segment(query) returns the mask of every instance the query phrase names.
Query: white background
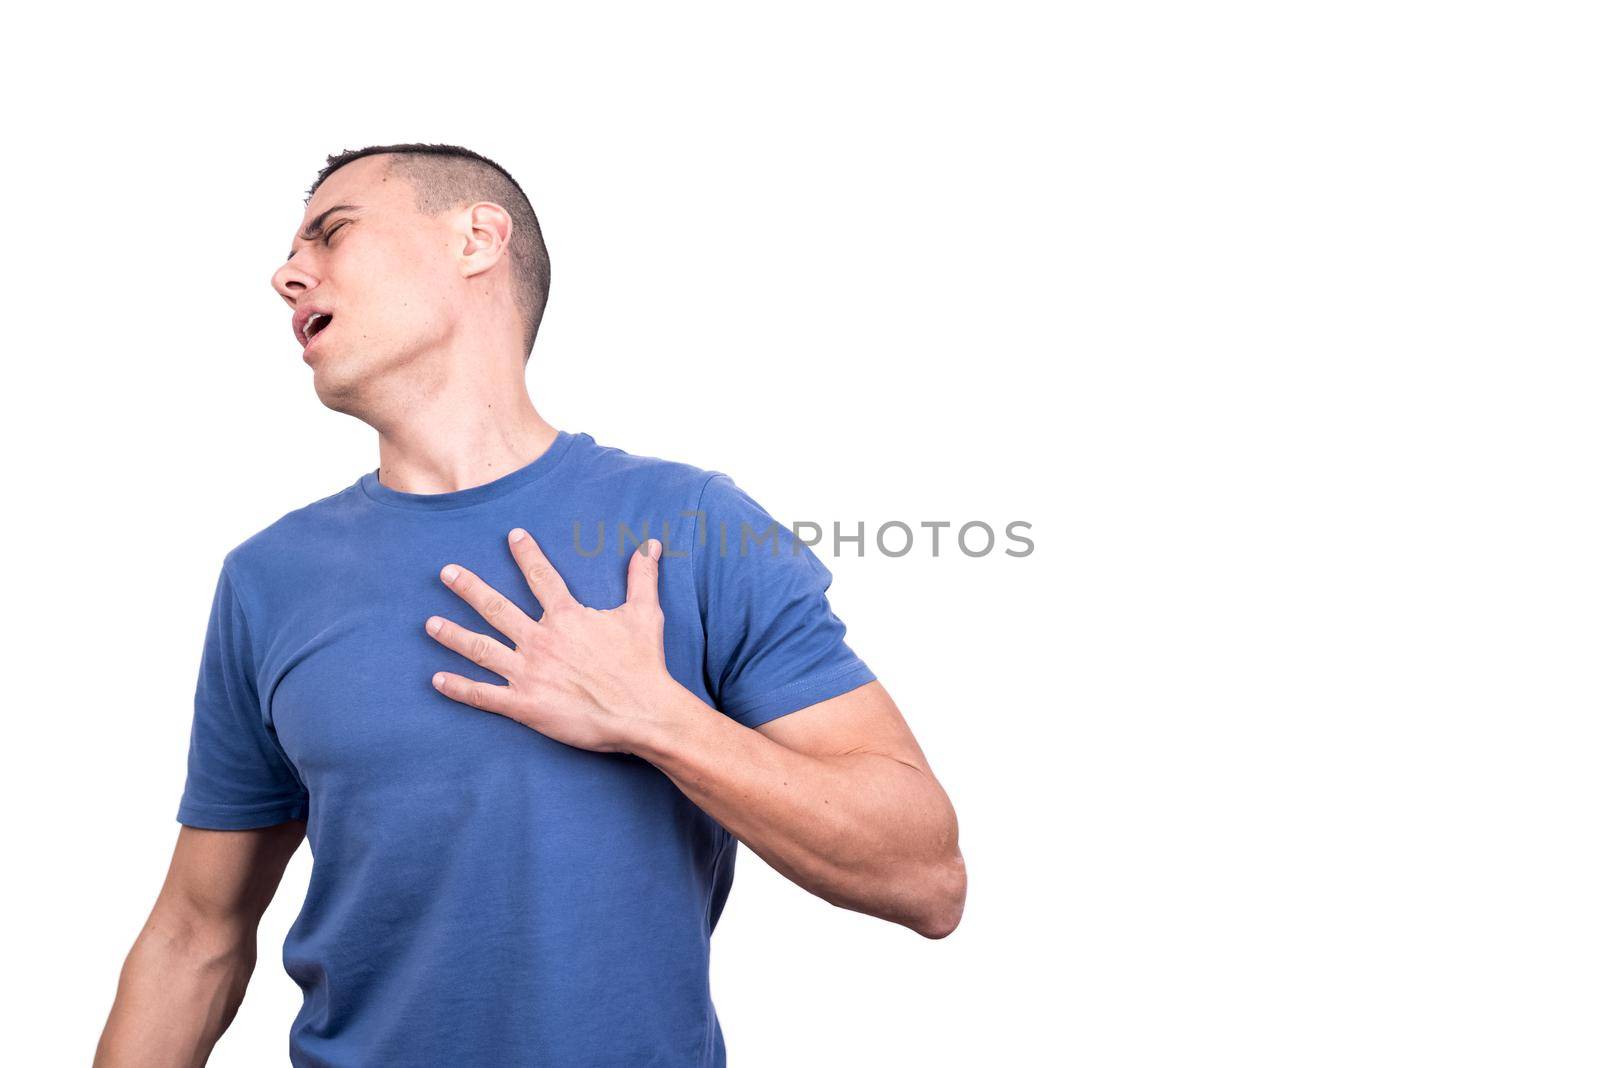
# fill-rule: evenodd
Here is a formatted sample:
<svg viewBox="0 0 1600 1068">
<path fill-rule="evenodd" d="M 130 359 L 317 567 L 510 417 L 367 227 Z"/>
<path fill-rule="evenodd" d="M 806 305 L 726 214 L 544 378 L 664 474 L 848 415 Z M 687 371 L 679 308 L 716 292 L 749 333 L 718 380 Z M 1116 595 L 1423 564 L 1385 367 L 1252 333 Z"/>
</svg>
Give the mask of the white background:
<svg viewBox="0 0 1600 1068">
<path fill-rule="evenodd" d="M 372 432 L 319 406 L 270 280 L 325 155 L 365 144 L 429 140 L 469 145 L 508 166 L 533 196 L 554 260 L 553 294 L 529 374 L 536 405 L 555 424 L 631 450 L 726 470 L 782 519 L 1033 522 L 1032 557 L 825 557 L 851 641 L 896 697 L 958 809 L 971 889 L 964 924 L 942 942 L 813 899 L 742 850 L 734 893 L 714 939 L 713 986 L 733 1065 L 1592 1065 L 1600 1055 L 1596 845 L 1596 42 L 1575 4 L 1101 5 L 483 5 L 110 8 L 21 17 L 7 34 L 5 469 L 5 966 L 0 975 L 10 1064 L 85 1064 L 170 854 L 208 599 L 224 552 L 256 530 L 377 465 Z M 281 1065 L 298 996 L 278 957 L 309 873 L 303 848 L 261 930 L 261 964 L 215 1065 Z"/>
</svg>

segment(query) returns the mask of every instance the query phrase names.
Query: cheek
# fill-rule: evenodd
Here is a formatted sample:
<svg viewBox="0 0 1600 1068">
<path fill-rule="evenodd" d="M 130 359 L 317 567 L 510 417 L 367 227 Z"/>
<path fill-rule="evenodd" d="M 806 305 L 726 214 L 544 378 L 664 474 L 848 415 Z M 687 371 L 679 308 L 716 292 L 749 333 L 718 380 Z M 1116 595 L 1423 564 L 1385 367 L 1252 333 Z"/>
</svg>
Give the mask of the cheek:
<svg viewBox="0 0 1600 1068">
<path fill-rule="evenodd" d="M 441 259 L 438 247 L 416 247 L 415 241 L 363 251 L 338 265 L 340 275 L 352 280 L 344 295 L 358 337 L 403 342 L 443 334 L 450 324 L 449 278 L 441 276 L 435 268 Z"/>
<path fill-rule="evenodd" d="M 396 287 L 396 298 L 390 305 L 396 326 L 402 325 L 411 334 L 438 334 L 449 326 L 452 315 L 444 280 L 431 280 L 414 275 L 407 279 L 407 288 Z"/>
<path fill-rule="evenodd" d="M 371 335 L 389 335 L 414 331 L 419 323 L 431 317 L 433 299 L 426 284 L 411 272 L 397 271 L 393 260 L 377 260 L 369 264 L 355 265 L 360 281 L 352 300 L 353 310 L 358 311 L 361 332 Z"/>
</svg>

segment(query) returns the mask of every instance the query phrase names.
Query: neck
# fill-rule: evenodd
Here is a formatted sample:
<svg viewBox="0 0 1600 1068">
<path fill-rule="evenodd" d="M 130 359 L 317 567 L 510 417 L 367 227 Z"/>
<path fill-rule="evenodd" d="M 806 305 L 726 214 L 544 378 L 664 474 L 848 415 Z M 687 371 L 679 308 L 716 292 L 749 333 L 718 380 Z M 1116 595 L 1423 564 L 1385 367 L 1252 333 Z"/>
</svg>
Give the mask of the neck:
<svg viewBox="0 0 1600 1068">
<path fill-rule="evenodd" d="M 417 399 L 403 418 L 379 432 L 379 481 L 388 488 L 411 493 L 444 493 L 475 487 L 510 473 L 534 461 L 551 446 L 558 432 L 539 415 L 521 383 L 518 388 L 505 390 L 492 397 L 436 395 Z"/>
</svg>

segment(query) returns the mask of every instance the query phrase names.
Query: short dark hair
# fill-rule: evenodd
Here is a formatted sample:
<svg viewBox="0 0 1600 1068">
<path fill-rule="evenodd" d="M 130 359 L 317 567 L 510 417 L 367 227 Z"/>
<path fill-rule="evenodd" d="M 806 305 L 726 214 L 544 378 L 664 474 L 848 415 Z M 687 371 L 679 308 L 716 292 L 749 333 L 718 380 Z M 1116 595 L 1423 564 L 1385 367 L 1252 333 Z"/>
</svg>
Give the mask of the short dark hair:
<svg viewBox="0 0 1600 1068">
<path fill-rule="evenodd" d="M 399 144 L 350 150 L 327 157 L 327 162 L 306 194 L 307 203 L 330 174 L 354 160 L 375 155 L 393 155 L 389 170 L 400 175 L 414 188 L 417 210 L 431 216 L 463 204 L 489 200 L 505 209 L 514 221 L 510 248 L 516 303 L 523 316 L 525 359 L 530 355 L 548 297 L 551 266 L 539 223 L 527 194 L 506 169 L 486 157 L 460 146 L 437 144 Z"/>
</svg>

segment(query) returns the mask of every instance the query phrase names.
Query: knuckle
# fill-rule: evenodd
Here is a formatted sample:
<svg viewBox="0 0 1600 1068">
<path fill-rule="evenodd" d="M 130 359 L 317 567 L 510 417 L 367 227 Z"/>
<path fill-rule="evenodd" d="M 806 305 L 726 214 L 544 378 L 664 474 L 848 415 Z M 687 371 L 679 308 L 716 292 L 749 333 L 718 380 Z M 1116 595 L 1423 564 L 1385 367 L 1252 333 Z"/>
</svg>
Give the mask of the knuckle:
<svg viewBox="0 0 1600 1068">
<path fill-rule="evenodd" d="M 469 644 L 469 658 L 480 665 L 484 665 L 489 655 L 490 650 L 489 641 L 484 635 L 474 635 Z"/>
<path fill-rule="evenodd" d="M 501 614 L 507 604 L 503 597 L 496 596 L 491 596 L 484 606 L 483 613 L 486 617 L 492 618 Z"/>
</svg>

